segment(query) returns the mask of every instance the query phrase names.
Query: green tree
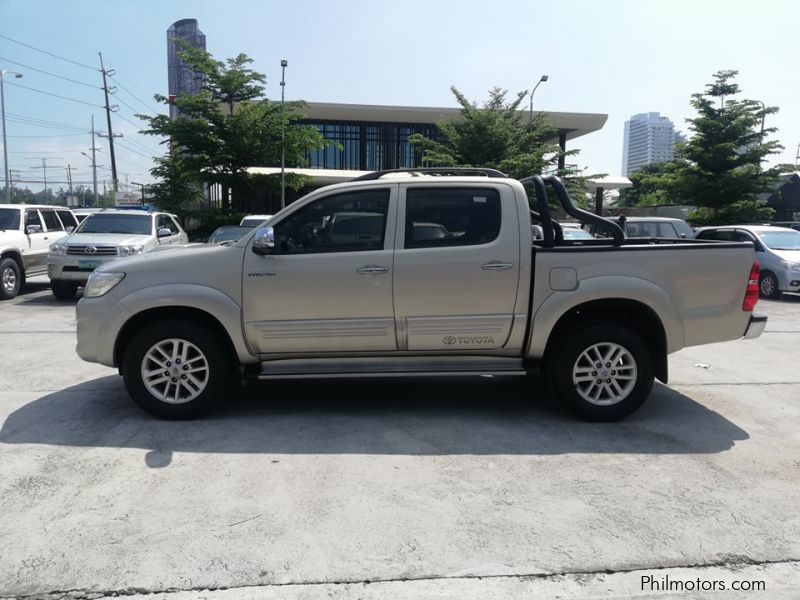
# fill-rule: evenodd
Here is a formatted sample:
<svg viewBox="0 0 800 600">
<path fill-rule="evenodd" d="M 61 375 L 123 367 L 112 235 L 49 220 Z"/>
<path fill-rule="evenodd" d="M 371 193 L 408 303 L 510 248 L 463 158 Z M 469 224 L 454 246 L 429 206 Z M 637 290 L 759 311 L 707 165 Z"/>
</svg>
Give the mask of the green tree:
<svg viewBox="0 0 800 600">
<path fill-rule="evenodd" d="M 150 172 L 158 180 L 146 187 L 147 192 L 158 199 L 158 207 L 165 211 L 178 213 L 182 212 L 183 208 L 201 200 L 204 195 L 196 173 L 187 168 L 182 162 L 182 153 L 178 152 L 155 158 L 156 165 Z"/>
<path fill-rule="evenodd" d="M 246 169 L 255 166 L 280 166 L 281 150 L 285 147 L 285 165 L 290 166 L 304 166 L 306 151 L 320 149 L 326 142 L 316 127 L 300 124 L 304 102 L 272 102 L 264 97 L 265 76 L 249 68 L 252 60 L 243 53 L 224 62 L 215 60 L 208 52 L 190 46 L 181 40 L 175 40 L 181 49 L 179 54 L 203 82 L 202 90 L 197 95 L 181 94 L 173 100 L 157 94 L 155 99 L 162 104 L 174 103 L 179 112 L 178 117 L 137 115 L 147 123 L 145 134 L 163 137 L 169 145 L 169 154 L 161 159 L 151 173 L 161 181 L 161 191 L 171 195 L 167 201 L 172 204 L 190 201 L 195 197 L 194 191 L 203 182 L 222 185 L 223 189 L 232 189 L 234 199 L 244 198 L 254 193 L 280 190 L 280 176 L 251 176 Z M 304 178 L 287 173 L 286 186 L 296 190 L 304 184 Z"/>
<path fill-rule="evenodd" d="M 681 196 L 681 180 L 683 171 L 687 166 L 685 161 L 681 159 L 676 159 L 664 162 L 648 164 L 627 175 L 634 186 L 620 191 L 618 206 L 648 206 L 678 204 L 682 203 Z"/>
<path fill-rule="evenodd" d="M 738 71 L 725 70 L 715 73 L 713 83 L 707 85 L 705 92 L 692 95 L 691 105 L 696 109 L 698 116 L 687 121 L 694 134 L 681 150 L 687 162 L 679 171 L 679 186 L 682 196 L 699 207 L 690 217 L 698 223 L 711 223 L 720 224 L 747 221 L 769 220 L 773 212 L 759 196 L 774 190 L 785 164 L 764 169 L 763 164 L 767 157 L 778 152 L 782 147 L 777 141 L 765 139 L 777 129 L 772 127 L 761 130 L 762 120 L 778 111 L 778 107 L 768 107 L 755 100 L 733 98 L 741 92 L 734 80 Z"/>
<path fill-rule="evenodd" d="M 547 142 L 555 136 L 555 129 L 547 124 L 543 115 L 539 114 L 531 119 L 519 107 L 527 92 L 518 93 L 514 100 L 507 102 L 507 91 L 496 87 L 489 91 L 489 98 L 481 108 L 470 102 L 457 88 L 450 88 L 461 107 L 462 119 L 444 121 L 438 124 L 440 139 L 429 139 L 418 133 L 410 136 L 411 143 L 422 152 L 422 160 L 431 166 L 464 166 L 494 168 L 517 178 L 541 173 L 548 167 L 556 164 L 561 151 L 557 145 Z"/>
</svg>

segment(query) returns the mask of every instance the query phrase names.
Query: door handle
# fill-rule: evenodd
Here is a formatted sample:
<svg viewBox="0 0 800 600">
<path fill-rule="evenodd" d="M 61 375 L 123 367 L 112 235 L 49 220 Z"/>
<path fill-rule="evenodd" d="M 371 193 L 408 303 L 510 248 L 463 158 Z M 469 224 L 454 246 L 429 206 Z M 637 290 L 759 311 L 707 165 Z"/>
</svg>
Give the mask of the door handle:
<svg viewBox="0 0 800 600">
<path fill-rule="evenodd" d="M 497 261 L 492 261 L 481 265 L 482 270 L 507 270 L 513 268 L 514 265 L 511 263 L 505 263 Z"/>
<path fill-rule="evenodd" d="M 388 267 L 379 266 L 375 265 L 367 265 L 356 270 L 360 274 L 378 274 L 385 273 L 389 271 Z"/>
</svg>

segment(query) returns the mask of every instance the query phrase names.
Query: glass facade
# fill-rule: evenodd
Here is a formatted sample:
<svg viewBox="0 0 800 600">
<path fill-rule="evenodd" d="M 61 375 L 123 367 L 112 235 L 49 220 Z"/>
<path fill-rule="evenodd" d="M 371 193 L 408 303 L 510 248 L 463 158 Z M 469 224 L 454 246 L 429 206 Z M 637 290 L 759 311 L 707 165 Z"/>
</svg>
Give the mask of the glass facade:
<svg viewBox="0 0 800 600">
<path fill-rule="evenodd" d="M 439 138 L 438 130 L 435 125 L 429 124 L 386 123 L 370 122 L 305 120 L 303 123 L 316 126 L 326 139 L 338 143 L 339 147 L 329 146 L 321 150 L 308 152 L 306 156 L 309 168 L 349 170 L 379 170 L 416 167 L 421 165 L 421 152 L 414 148 L 408 140 L 414 132 L 433 139 Z"/>
</svg>

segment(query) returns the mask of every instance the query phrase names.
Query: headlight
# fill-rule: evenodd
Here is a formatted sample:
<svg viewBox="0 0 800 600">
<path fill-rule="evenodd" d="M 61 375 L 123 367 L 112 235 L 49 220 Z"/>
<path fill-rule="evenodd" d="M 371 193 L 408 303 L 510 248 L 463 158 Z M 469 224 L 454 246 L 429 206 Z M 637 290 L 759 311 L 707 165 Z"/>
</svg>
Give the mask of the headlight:
<svg viewBox="0 0 800 600">
<path fill-rule="evenodd" d="M 87 298 L 91 298 L 103 296 L 111 290 L 120 282 L 124 279 L 125 273 L 95 271 L 90 276 L 85 287 L 83 296 Z"/>
<path fill-rule="evenodd" d="M 781 260 L 780 263 L 784 268 L 791 270 L 795 270 L 800 271 L 800 263 L 793 262 L 784 260 Z"/>
<path fill-rule="evenodd" d="M 135 255 L 143 252 L 143 245 L 129 245 L 125 246 L 123 245 L 118 247 L 117 252 L 119 257 L 130 256 Z"/>
<path fill-rule="evenodd" d="M 67 251 L 67 245 L 57 242 L 49 246 L 49 253 L 54 256 L 65 256 Z"/>
</svg>

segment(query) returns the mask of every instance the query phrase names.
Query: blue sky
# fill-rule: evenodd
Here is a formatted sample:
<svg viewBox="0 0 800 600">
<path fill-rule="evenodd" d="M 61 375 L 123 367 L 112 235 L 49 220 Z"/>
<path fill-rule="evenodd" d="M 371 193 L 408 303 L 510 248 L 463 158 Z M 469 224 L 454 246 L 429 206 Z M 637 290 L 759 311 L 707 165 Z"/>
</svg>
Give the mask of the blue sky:
<svg viewBox="0 0 800 600">
<path fill-rule="evenodd" d="M 603 130 L 575 140 L 572 147 L 582 150 L 576 161 L 590 172 L 620 173 L 623 124 L 633 113 L 659 111 L 686 132 L 684 119 L 693 115 L 689 95 L 702 90 L 717 69 L 738 69 L 742 96 L 780 107 L 779 114 L 766 118 L 786 150 L 773 161 L 794 163 L 800 141 L 800 88 L 793 67 L 800 3 L 796 0 L 762 0 L 756 3 L 739 0 L 584 0 L 540 1 L 406 0 L 402 2 L 341 0 L 246 1 L 122 0 L 0 0 L 0 34 L 17 41 L 0 38 L 0 68 L 24 72 L 21 81 L 7 75 L 5 92 L 10 168 L 26 178 L 40 178 L 41 155 L 48 156 L 48 166 L 72 166 L 74 181 L 91 181 L 90 161 L 79 152 L 89 150 L 89 117 L 94 113 L 97 129 L 106 132 L 100 73 L 97 53 L 102 50 L 107 68 L 115 70 L 119 89 L 113 102 L 121 107 L 111 125 L 124 136 L 116 146 L 120 181 L 148 182 L 151 155 L 163 153 L 154 140 L 137 134 L 135 112 L 158 110 L 152 94 L 167 92 L 166 30 L 176 19 L 196 18 L 207 39 L 207 49 L 220 60 L 244 52 L 255 60 L 254 68 L 267 75 L 267 97 L 279 98 L 280 59 L 288 59 L 286 98 L 333 102 L 455 107 L 451 84 L 480 104 L 494 85 L 514 92 L 528 89 L 545 73 L 551 78 L 537 89 L 534 107 L 541 110 L 607 113 L 609 118 Z M 20 122 L 20 116 L 72 126 L 58 129 L 34 127 Z M 76 99 L 95 107 L 12 86 L 9 82 Z M 110 169 L 106 140 L 99 140 L 104 150 L 97 162 Z M 64 168 L 48 170 L 49 180 L 65 181 Z M 85 66 L 80 66 L 23 46 L 18 41 Z M 81 82 L 66 81 L 32 70 L 38 69 Z M 110 181 L 110 170 L 102 170 L 99 178 Z"/>
</svg>

